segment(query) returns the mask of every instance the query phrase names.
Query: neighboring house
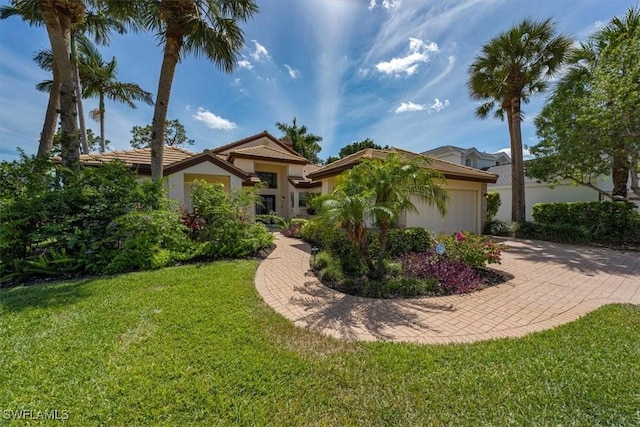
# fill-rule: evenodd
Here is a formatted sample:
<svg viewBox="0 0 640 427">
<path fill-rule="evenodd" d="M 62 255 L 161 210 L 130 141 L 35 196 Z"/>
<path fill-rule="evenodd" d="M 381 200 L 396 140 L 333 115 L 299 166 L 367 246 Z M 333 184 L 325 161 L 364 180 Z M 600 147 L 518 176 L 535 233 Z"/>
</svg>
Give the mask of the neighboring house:
<svg viewBox="0 0 640 427">
<path fill-rule="evenodd" d="M 458 164 L 479 169 L 486 170 L 491 167 L 512 163 L 510 157 L 505 153 L 501 152 L 493 154 L 479 151 L 475 148 L 464 148 L 448 145 L 425 151 L 421 154 Z"/>
<path fill-rule="evenodd" d="M 446 179 L 446 189 L 449 195 L 446 217 L 442 218 L 435 208 L 417 202 L 418 213 L 406 212 L 399 221 L 401 226 L 412 227 L 424 227 L 436 233 L 449 233 L 461 230 L 474 232 L 478 233 L 482 231 L 486 218 L 486 202 L 487 184 L 497 182 L 497 175 L 451 162 L 425 156 L 411 152 L 394 148 L 382 150 L 368 148 L 355 153 L 309 173 L 307 177 L 315 181 L 321 182 L 323 195 L 329 193 L 334 189 L 338 177 L 342 172 L 359 164 L 363 159 L 370 158 L 384 159 L 392 153 L 397 153 L 409 159 L 421 157 L 427 160 L 430 167 L 442 173 Z"/>
<path fill-rule="evenodd" d="M 221 183 L 227 191 L 263 183 L 263 187 L 259 191 L 262 203 L 254 208 L 257 214 L 273 212 L 284 218 L 291 218 L 306 215 L 305 196 L 307 192 L 319 192 L 321 184 L 307 178 L 308 173 L 318 168 L 266 131 L 218 148 L 208 149 L 201 153 L 193 153 L 177 147 L 165 147 L 163 159 L 164 167 L 164 180 L 168 197 L 179 201 L 187 207 L 191 208 L 191 187 L 194 181 L 199 179 L 212 183 Z M 116 159 L 120 160 L 143 176 L 150 176 L 150 149 L 116 151 L 99 154 L 82 155 L 80 160 L 87 164 L 97 164 Z"/>
<path fill-rule="evenodd" d="M 598 190 L 582 185 L 577 185 L 573 184 L 568 180 L 551 188 L 546 182 L 540 182 L 531 178 L 525 177 L 525 195 L 526 221 L 532 221 L 532 206 L 537 203 L 567 202 L 588 201 L 596 201 L 601 200 Z M 498 175 L 499 177 L 496 183 L 488 185 L 488 190 L 496 192 L 500 195 L 501 205 L 494 219 L 510 222 L 512 217 L 511 214 L 512 194 L 511 185 L 512 183 L 511 164 L 489 168 L 487 171 Z M 607 191 L 612 190 L 613 184 L 610 176 L 601 176 L 593 182 L 594 186 Z"/>
</svg>

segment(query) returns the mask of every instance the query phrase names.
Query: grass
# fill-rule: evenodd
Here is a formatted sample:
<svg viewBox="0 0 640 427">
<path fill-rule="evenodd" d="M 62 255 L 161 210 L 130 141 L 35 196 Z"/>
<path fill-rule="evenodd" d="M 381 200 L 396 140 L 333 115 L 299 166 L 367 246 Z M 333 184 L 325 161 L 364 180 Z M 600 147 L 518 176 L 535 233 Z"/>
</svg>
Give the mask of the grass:
<svg viewBox="0 0 640 427">
<path fill-rule="evenodd" d="M 480 425 L 640 425 L 640 306 L 614 305 L 602 308 L 571 324 L 520 339 L 507 339 L 463 345 L 427 346 L 392 343 L 346 343 L 296 328 L 262 303 L 253 286 L 254 261 L 234 261 L 129 274 L 115 277 L 0 290 L 0 415 L 23 409 L 67 411 L 70 425 Z"/>
</svg>

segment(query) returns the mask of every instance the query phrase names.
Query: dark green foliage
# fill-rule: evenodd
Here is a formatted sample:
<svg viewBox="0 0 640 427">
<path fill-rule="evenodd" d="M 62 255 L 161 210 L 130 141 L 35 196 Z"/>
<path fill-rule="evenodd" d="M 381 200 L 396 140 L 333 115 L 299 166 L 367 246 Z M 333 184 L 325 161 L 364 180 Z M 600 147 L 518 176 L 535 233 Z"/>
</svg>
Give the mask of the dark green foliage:
<svg viewBox="0 0 640 427">
<path fill-rule="evenodd" d="M 187 137 L 185 127 L 176 119 L 174 120 L 166 120 L 165 123 L 164 145 L 178 147 L 186 145 L 193 145 L 195 141 Z M 133 148 L 138 149 L 149 148 L 151 141 L 151 136 L 152 126 L 148 125 L 144 127 L 138 126 L 134 126 L 130 132 L 132 136 L 130 143 Z"/>
<path fill-rule="evenodd" d="M 511 230 L 508 224 L 503 221 L 497 220 L 492 220 L 487 222 L 485 226 L 484 233 L 485 234 L 496 236 L 500 236 L 507 237 L 511 235 Z"/>
<path fill-rule="evenodd" d="M 387 253 L 387 257 L 392 258 L 408 253 L 423 252 L 430 249 L 434 243 L 430 231 L 424 228 L 416 227 L 409 228 L 398 228 L 390 229 L 388 233 Z M 379 232 L 372 230 L 369 233 L 369 244 L 372 251 L 377 251 L 379 246 Z"/>
<path fill-rule="evenodd" d="M 491 221 L 495 216 L 500 208 L 501 204 L 500 194 L 497 192 L 489 192 L 487 195 L 487 221 Z"/>
<path fill-rule="evenodd" d="M 235 258 L 255 255 L 258 251 L 271 245 L 274 237 L 263 223 L 255 222 L 248 216 L 248 209 L 256 203 L 257 194 L 255 189 L 249 190 L 226 192 L 222 184 L 211 184 L 197 179 L 193 184 L 192 193 L 192 199 L 195 213 L 205 221 L 202 228 L 196 232 L 196 237 L 201 243 L 196 256 L 215 259 L 224 258 Z"/>
<path fill-rule="evenodd" d="M 0 164 L 0 180 L 6 185 L 1 193 L 0 210 L 0 279 L 19 281 L 34 276 L 54 276 L 86 273 L 91 274 L 112 273 L 134 269 L 156 267 L 167 264 L 174 258 L 171 251 L 183 249 L 186 241 L 178 214 L 166 204 L 160 185 L 138 181 L 136 176 L 123 165 L 116 162 L 103 165 L 99 168 L 85 167 L 71 170 L 58 167 L 46 161 L 38 161 L 25 156 L 19 161 Z"/>
<path fill-rule="evenodd" d="M 370 138 L 365 138 L 367 139 L 361 141 L 352 143 L 345 146 L 341 148 L 339 152 L 337 157 L 333 156 L 328 157 L 325 162 L 325 165 L 332 163 L 338 160 L 367 148 L 380 149 L 387 149 L 390 147 L 388 145 L 383 148 L 383 147 L 377 144 Z"/>
<path fill-rule="evenodd" d="M 288 221 L 284 221 L 281 227 L 281 233 L 287 237 L 301 238 L 302 234 L 302 227 L 309 221 L 303 218 L 294 218 Z"/>
<path fill-rule="evenodd" d="M 514 236 L 518 238 L 529 239 L 533 239 L 538 238 L 539 232 L 539 225 L 533 222 L 526 221 L 522 222 L 514 223 Z"/>
<path fill-rule="evenodd" d="M 624 202 L 603 202 L 544 203 L 533 205 L 533 217 L 536 223 L 545 224 L 561 224 L 576 227 L 584 227 L 588 232 L 592 242 L 616 244 L 640 244 L 640 214 L 632 203 Z"/>
<path fill-rule="evenodd" d="M 590 234 L 588 229 L 582 226 L 578 226 L 570 224 L 561 223 L 559 224 L 538 224 L 538 238 L 544 240 L 553 242 L 573 244 L 585 244 L 590 242 Z"/>
</svg>

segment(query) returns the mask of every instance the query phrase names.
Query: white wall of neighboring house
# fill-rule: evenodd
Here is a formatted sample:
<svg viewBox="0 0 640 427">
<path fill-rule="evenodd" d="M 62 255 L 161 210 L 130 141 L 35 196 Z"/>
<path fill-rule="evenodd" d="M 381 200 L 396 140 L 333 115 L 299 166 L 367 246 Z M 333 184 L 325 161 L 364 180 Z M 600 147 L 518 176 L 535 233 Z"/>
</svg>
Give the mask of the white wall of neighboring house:
<svg viewBox="0 0 640 427">
<path fill-rule="evenodd" d="M 539 183 L 528 179 L 525 183 L 525 197 L 526 217 L 527 221 L 532 221 L 532 206 L 537 203 L 569 202 L 586 201 L 599 201 L 599 193 L 594 189 L 581 185 L 573 185 L 568 181 L 551 188 L 545 183 Z M 501 205 L 495 219 L 508 222 L 511 222 L 511 211 L 512 197 L 510 184 L 501 185 L 493 184 L 488 184 L 488 191 L 494 191 L 500 194 Z M 599 188 L 606 191 L 611 191 L 613 186 L 611 177 L 601 176 L 593 183 Z"/>
</svg>

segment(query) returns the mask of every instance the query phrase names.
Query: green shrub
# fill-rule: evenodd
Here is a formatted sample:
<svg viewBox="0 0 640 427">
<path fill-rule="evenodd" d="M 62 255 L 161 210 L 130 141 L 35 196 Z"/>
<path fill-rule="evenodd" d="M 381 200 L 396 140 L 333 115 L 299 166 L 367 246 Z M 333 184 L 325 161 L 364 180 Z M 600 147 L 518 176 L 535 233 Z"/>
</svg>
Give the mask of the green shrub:
<svg viewBox="0 0 640 427">
<path fill-rule="evenodd" d="M 330 253 L 326 251 L 323 251 L 312 257 L 312 267 L 319 270 L 325 269 L 327 267 L 334 261 Z"/>
<path fill-rule="evenodd" d="M 561 243 L 576 244 L 584 244 L 589 242 L 591 237 L 589 231 L 584 227 L 567 224 L 538 224 L 538 238 L 542 240 Z"/>
<path fill-rule="evenodd" d="M 507 237 L 511 235 L 511 230 L 508 224 L 500 220 L 495 220 L 495 219 L 486 223 L 484 231 L 484 234 L 496 236 L 500 236 Z"/>
<path fill-rule="evenodd" d="M 0 224 L 0 281 L 11 279 L 15 281 L 25 280 L 34 275 L 52 276 L 70 273 L 77 274 L 82 273 L 101 274 L 121 251 L 123 243 L 120 237 L 114 236 L 117 220 L 133 212 L 147 213 L 161 210 L 167 216 L 172 208 L 168 206 L 160 183 L 139 182 L 137 176 L 121 163 L 113 162 L 97 167 L 81 167 L 71 170 L 23 156 L 20 161 L 0 163 L 0 181 L 11 188 L 10 192 L 0 191 L 0 216 L 3 220 Z M 139 255 L 129 251 L 132 258 L 153 258 L 152 254 Z M 170 226 L 178 230 L 183 230 L 178 217 L 174 216 L 177 222 Z M 164 249 L 160 243 L 153 250 Z M 143 250 L 143 246 L 139 244 L 138 249 Z"/>
<path fill-rule="evenodd" d="M 383 297 L 405 297 L 429 295 L 437 295 L 443 293 L 436 278 L 422 279 L 401 277 L 389 280 L 383 288 Z"/>
<path fill-rule="evenodd" d="M 294 218 L 290 220 L 284 220 L 281 226 L 281 232 L 284 236 L 288 237 L 301 238 L 302 234 L 302 228 L 308 221 L 302 218 Z"/>
<path fill-rule="evenodd" d="M 489 192 L 487 195 L 487 221 L 492 221 L 495 216 L 499 210 L 501 203 L 500 194 L 496 192 Z"/>
<path fill-rule="evenodd" d="M 334 285 L 341 282 L 343 279 L 342 270 L 341 272 L 340 268 L 334 265 L 330 265 L 324 269 L 320 272 L 320 279 L 324 284 L 329 286 Z"/>
<path fill-rule="evenodd" d="M 501 260 L 501 252 L 507 248 L 502 244 L 497 244 L 491 240 L 479 235 L 468 232 L 457 232 L 451 235 L 446 235 L 440 236 L 440 242 L 444 244 L 446 248 L 444 256 L 448 260 L 462 263 L 469 266 L 478 267 L 484 267 L 488 264 L 497 263 L 499 264 Z"/>
<path fill-rule="evenodd" d="M 547 203 L 535 204 L 532 209 L 534 221 L 541 224 L 564 224 L 568 226 L 585 227 L 588 231 L 592 241 L 602 243 L 624 244 L 628 243 L 635 244 L 640 244 L 640 214 L 632 203 L 626 202 L 595 201 L 597 202 Z"/>
<path fill-rule="evenodd" d="M 248 214 L 248 210 L 256 203 L 258 196 L 256 189 L 227 192 L 221 184 L 213 184 L 199 180 L 193 182 L 192 193 L 192 201 L 194 208 L 194 212 L 204 220 L 204 224 L 201 230 L 197 231 L 196 238 L 204 244 L 200 245 L 196 255 L 200 257 L 217 259 L 222 258 L 237 258 L 255 255 L 258 251 L 271 245 L 274 238 L 265 225 L 259 222 L 254 222 Z"/>
<path fill-rule="evenodd" d="M 433 244 L 432 236 L 430 231 L 424 228 L 418 227 L 410 227 L 408 228 L 394 228 L 389 230 L 388 234 L 387 251 L 387 257 L 392 258 L 409 253 L 423 252 L 430 249 Z M 368 236 L 369 246 L 372 253 L 377 253 L 379 246 L 379 234 L 377 230 L 373 229 L 368 231 Z"/>
<path fill-rule="evenodd" d="M 540 235 L 540 225 L 532 222 L 525 221 L 523 222 L 519 222 L 514 224 L 514 233 L 515 237 L 519 238 L 528 239 L 538 239 Z"/>
</svg>

